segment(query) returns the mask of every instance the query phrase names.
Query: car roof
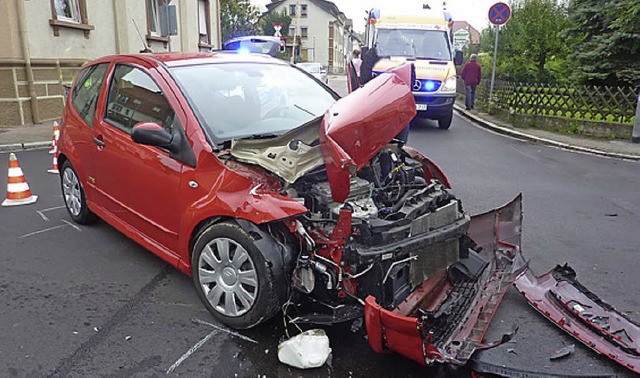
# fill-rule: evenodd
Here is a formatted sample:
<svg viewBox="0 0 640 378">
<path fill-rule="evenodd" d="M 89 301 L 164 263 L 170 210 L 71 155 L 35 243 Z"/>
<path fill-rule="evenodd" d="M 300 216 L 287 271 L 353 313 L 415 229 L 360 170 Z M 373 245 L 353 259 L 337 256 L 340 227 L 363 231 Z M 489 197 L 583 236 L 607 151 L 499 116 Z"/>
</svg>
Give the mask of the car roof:
<svg viewBox="0 0 640 378">
<path fill-rule="evenodd" d="M 145 62 L 152 66 L 164 65 L 168 67 L 175 67 L 201 64 L 220 63 L 254 63 L 271 64 L 290 65 L 287 62 L 264 54 L 240 54 L 230 51 L 214 51 L 216 52 L 196 53 L 184 53 L 178 52 L 156 53 L 113 55 L 102 57 L 91 62 L 91 64 L 97 63 L 108 62 L 125 57 L 126 61 L 128 57 L 133 61 L 138 61 Z"/>
</svg>

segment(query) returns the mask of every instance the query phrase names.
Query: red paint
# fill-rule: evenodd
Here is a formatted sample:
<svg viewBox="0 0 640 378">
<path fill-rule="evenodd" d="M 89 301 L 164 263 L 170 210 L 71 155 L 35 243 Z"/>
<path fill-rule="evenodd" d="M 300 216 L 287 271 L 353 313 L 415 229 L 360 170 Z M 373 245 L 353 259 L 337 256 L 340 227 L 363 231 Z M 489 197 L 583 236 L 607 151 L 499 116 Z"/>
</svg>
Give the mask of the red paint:
<svg viewBox="0 0 640 378">
<path fill-rule="evenodd" d="M 88 65 L 105 63 L 109 65 L 97 103 L 93 127 L 88 127 L 70 100 L 65 108 L 59 144 L 61 158 L 70 160 L 85 190 L 87 203 L 91 210 L 124 234 L 186 273 L 190 275 L 190 259 L 189 242 L 199 222 L 214 217 L 246 219 L 258 224 L 293 216 L 308 211 L 303 205 L 287 196 L 278 193 L 280 186 L 278 180 L 259 167 L 221 160 L 215 155 L 187 101 L 163 65 L 174 66 L 198 63 L 251 61 L 286 65 L 286 63 L 267 57 L 220 54 L 168 54 L 111 56 L 98 59 Z M 116 62 L 139 68 L 149 75 L 161 90 L 183 128 L 196 159 L 196 167 L 192 168 L 170 157 L 166 150 L 133 142 L 128 134 L 104 121 L 109 85 Z M 190 180 L 199 183 L 197 188 L 188 187 Z M 92 138 L 105 142 L 105 147 L 98 146 Z"/>
<path fill-rule="evenodd" d="M 508 248 L 507 243 L 501 243 L 500 229 L 511 241 L 514 236 L 513 231 L 520 228 L 521 209 L 520 197 L 516 197 L 513 201 L 502 207 L 472 218 L 470 227 L 482 242 L 478 245 L 484 249 L 480 254 L 487 261 L 494 260 L 488 269 L 492 269 L 486 280 L 481 286 L 479 294 L 474 298 L 468 315 L 456 328 L 447 341 L 439 345 L 434 345 L 431 332 L 426 332 L 428 325 L 424 324 L 418 310 L 435 311 L 443 303 L 452 287 L 447 278 L 446 269 L 436 273 L 415 290 L 394 310 L 386 310 L 377 304 L 374 297 L 368 297 L 365 302 L 365 320 L 369 343 L 373 350 L 379 353 L 391 351 L 401 354 L 424 365 L 429 365 L 435 362 L 465 364 L 475 350 L 488 347 L 496 343 L 484 344 L 483 337 L 496 310 L 507 288 L 527 267 L 518 248 L 514 245 Z M 503 263 L 509 260 L 510 264 L 495 264 L 499 254 Z"/>
<path fill-rule="evenodd" d="M 362 88 L 339 100 L 327 110 L 321 126 L 320 139 L 325 159 L 333 200 L 337 202 L 344 202 L 349 195 L 349 185 L 350 169 L 360 169 L 402 130 L 416 114 L 415 103 L 410 87 L 406 84 L 410 81 L 410 65 L 405 65 L 378 76 Z"/>
</svg>

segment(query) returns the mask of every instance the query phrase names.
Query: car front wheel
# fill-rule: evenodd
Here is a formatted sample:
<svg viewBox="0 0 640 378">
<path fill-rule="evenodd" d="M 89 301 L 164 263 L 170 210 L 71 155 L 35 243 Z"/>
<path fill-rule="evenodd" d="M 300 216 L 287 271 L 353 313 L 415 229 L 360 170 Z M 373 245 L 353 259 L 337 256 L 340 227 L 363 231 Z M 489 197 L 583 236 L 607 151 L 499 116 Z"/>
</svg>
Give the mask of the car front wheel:
<svg viewBox="0 0 640 378">
<path fill-rule="evenodd" d="M 449 128 L 451 125 L 453 117 L 453 113 L 451 113 L 446 116 L 438 119 L 438 125 L 440 129 L 449 129 Z"/>
<path fill-rule="evenodd" d="M 89 224 L 95 222 L 97 218 L 94 213 L 91 212 L 86 203 L 86 197 L 78 176 L 71 163 L 67 160 L 62 164 L 61 179 L 61 188 L 66 208 L 73 221 L 80 224 Z"/>
<path fill-rule="evenodd" d="M 224 324 L 240 329 L 249 328 L 272 317 L 280 310 L 281 302 L 279 298 L 280 285 L 284 284 L 282 278 L 274 276 L 272 266 L 267 263 L 263 255 L 256 246 L 254 238 L 234 222 L 225 222 L 212 225 L 199 235 L 194 245 L 192 257 L 192 272 L 193 280 L 202 301 L 215 318 Z"/>
</svg>

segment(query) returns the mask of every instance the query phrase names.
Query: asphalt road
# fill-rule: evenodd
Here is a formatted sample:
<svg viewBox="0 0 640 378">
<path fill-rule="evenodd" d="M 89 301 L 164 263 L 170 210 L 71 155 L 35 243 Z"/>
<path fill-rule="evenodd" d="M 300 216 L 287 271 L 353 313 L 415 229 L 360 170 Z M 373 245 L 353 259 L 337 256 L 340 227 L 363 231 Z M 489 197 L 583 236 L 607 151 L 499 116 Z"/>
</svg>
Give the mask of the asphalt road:
<svg viewBox="0 0 640 378">
<path fill-rule="evenodd" d="M 63 205 L 57 176 L 45 172 L 51 165 L 51 157 L 45 150 L 18 153 L 19 161 L 38 202 L 27 206 L 0 209 L 0 252 L 3 262 L 0 284 L 0 376 L 153 376 L 169 374 L 219 377 L 248 376 L 426 376 L 433 372 L 399 356 L 374 354 L 360 331 L 352 332 L 350 324 L 327 328 L 333 351 L 332 360 L 322 368 L 304 372 L 279 364 L 276 345 L 285 332 L 279 317 L 252 330 L 237 333 L 215 322 L 198 300 L 190 279 L 102 222 L 87 227 L 73 225 Z M 409 143 L 426 153 L 444 169 L 468 212 L 475 213 L 501 205 L 521 191 L 524 196 L 524 252 L 535 272 L 541 275 L 558 263 L 568 262 L 577 270 L 580 281 L 620 310 L 640 319 L 640 262 L 640 164 L 573 153 L 524 143 L 490 133 L 456 117 L 450 131 L 440 131 L 432 121 L 412 128 Z M 489 336 L 496 335 L 515 322 L 521 327 L 515 342 L 477 355 L 477 363 L 500 364 L 512 367 L 533 368 L 545 374 L 629 374 L 625 370 L 577 344 L 576 354 L 558 362 L 549 362 L 548 355 L 574 341 L 550 325 L 511 291 L 504 299 Z M 1 154 L 0 167 L 7 167 L 8 155 Z M 333 80 L 332 84 L 342 91 L 343 80 Z M 0 177 L 0 187 L 6 188 L 6 177 Z"/>
</svg>

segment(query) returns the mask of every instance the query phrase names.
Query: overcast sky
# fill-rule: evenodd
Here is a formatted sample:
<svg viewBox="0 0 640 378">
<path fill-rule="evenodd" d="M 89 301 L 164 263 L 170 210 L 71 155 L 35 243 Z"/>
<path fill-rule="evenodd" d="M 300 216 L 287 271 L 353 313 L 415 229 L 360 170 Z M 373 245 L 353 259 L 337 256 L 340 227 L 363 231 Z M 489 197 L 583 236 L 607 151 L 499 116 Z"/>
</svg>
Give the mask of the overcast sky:
<svg viewBox="0 0 640 378">
<path fill-rule="evenodd" d="M 373 8 L 379 8 L 383 11 L 391 5 L 394 13 L 405 13 L 410 14 L 421 11 L 423 3 L 427 3 L 433 8 L 441 8 L 442 4 L 442 0 L 431 1 L 426 0 L 331 0 L 348 18 L 353 19 L 355 31 L 364 31 L 365 23 L 364 19 L 365 15 L 365 10 Z M 493 4 L 504 0 L 446 0 L 447 8 L 452 15 L 455 21 L 466 21 L 479 30 L 488 27 L 488 10 Z M 266 11 L 266 5 L 271 0 L 251 0 L 251 3 L 259 7 L 261 11 Z"/>
</svg>

